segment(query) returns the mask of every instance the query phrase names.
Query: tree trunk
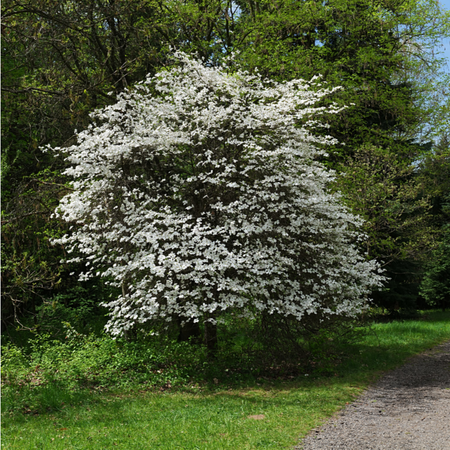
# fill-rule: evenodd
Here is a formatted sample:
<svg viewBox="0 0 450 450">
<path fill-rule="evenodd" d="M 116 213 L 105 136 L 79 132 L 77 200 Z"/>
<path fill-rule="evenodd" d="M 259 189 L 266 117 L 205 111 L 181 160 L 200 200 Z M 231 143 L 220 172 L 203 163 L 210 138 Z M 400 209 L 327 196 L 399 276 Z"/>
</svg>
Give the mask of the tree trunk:
<svg viewBox="0 0 450 450">
<path fill-rule="evenodd" d="M 179 331 L 178 340 L 180 342 L 184 342 L 192 340 L 197 341 L 201 341 L 200 336 L 200 329 L 199 322 L 195 322 L 191 320 L 181 324 L 181 320 L 178 319 L 179 327 L 180 327 Z"/>
<path fill-rule="evenodd" d="M 207 350 L 208 357 L 211 359 L 215 357 L 217 353 L 218 344 L 217 333 L 217 325 L 215 322 L 214 324 L 208 321 L 204 321 L 204 337 Z"/>
<path fill-rule="evenodd" d="M 129 342 L 134 341 L 137 339 L 137 329 L 136 324 L 135 322 L 131 328 L 132 329 L 126 330 L 124 332 L 124 336 L 125 340 Z M 124 299 L 127 297 L 128 293 L 128 278 L 127 276 L 123 279 L 122 284 L 122 295 Z"/>
<path fill-rule="evenodd" d="M 132 328 L 128 330 L 125 330 L 123 335 L 126 341 L 130 342 L 138 340 L 137 339 L 137 328 L 135 324 L 134 324 Z"/>
</svg>

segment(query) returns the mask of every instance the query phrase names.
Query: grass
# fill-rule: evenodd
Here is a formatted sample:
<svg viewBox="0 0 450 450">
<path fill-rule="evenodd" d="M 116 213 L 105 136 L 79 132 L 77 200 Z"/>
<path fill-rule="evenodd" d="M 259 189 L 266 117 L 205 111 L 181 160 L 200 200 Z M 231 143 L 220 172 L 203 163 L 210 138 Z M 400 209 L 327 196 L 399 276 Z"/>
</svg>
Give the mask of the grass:
<svg viewBox="0 0 450 450">
<path fill-rule="evenodd" d="M 125 449 L 230 449 L 287 448 L 295 444 L 296 438 L 318 424 L 321 417 L 332 414 L 341 403 L 351 399 L 352 388 L 343 388 L 340 383 L 317 385 L 313 383 L 294 383 L 282 386 L 253 388 L 212 393 L 189 394 L 184 392 L 156 394 L 101 396 L 94 405 L 69 405 L 56 414 L 16 417 L 14 421 L 4 424 L 4 448 L 31 449 L 41 448 L 70 449 L 111 449 L 115 447 Z"/>
<path fill-rule="evenodd" d="M 41 387 L 38 394 L 45 397 L 40 400 L 50 406 L 46 412 L 29 410 L 20 412 L 8 407 L 12 399 L 6 399 L 2 420 L 2 448 L 7 449 L 198 449 L 277 449 L 292 448 L 302 436 L 351 401 L 382 373 L 404 362 L 408 357 L 450 338 L 450 313 L 433 312 L 428 314 L 425 320 L 414 320 L 373 325 L 370 331 L 357 343 L 342 347 L 342 362 L 335 366 L 332 375 L 322 376 L 313 373 L 290 379 L 272 379 L 256 378 L 245 383 L 228 383 L 226 375 L 218 376 L 211 385 L 196 383 L 159 391 L 142 389 L 137 386 L 130 390 L 110 390 L 106 392 L 91 390 L 69 390 L 51 384 Z"/>
</svg>

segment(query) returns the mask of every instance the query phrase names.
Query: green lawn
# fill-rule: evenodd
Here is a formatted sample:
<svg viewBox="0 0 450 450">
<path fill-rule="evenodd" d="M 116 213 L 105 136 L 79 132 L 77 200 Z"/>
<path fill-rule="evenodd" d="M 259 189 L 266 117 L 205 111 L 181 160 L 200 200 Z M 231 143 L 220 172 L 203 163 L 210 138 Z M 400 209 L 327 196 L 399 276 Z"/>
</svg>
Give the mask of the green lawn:
<svg viewBox="0 0 450 450">
<path fill-rule="evenodd" d="M 372 381 L 384 371 L 401 364 L 408 357 L 450 338 L 450 313 L 429 313 L 426 319 L 373 325 L 371 331 L 358 343 L 342 349 L 351 356 L 335 367 L 335 373 L 327 376 L 305 375 L 289 380 L 257 379 L 248 386 L 230 386 L 220 379 L 211 387 L 196 385 L 154 392 L 142 390 L 97 392 L 93 390 L 75 393 L 65 392 L 53 386 L 47 386 L 47 395 L 67 400 L 51 411 L 25 413 L 4 409 L 2 416 L 2 449 L 200 449 L 275 449 L 292 448 L 302 436 L 353 399 Z"/>
</svg>

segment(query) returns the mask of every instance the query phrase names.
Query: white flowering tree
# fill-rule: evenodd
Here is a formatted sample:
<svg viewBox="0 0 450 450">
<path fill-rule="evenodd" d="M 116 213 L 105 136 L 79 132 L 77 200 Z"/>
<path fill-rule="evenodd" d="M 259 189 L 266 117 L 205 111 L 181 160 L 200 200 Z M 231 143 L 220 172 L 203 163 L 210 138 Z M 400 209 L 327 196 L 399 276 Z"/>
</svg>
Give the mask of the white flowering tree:
<svg viewBox="0 0 450 450">
<path fill-rule="evenodd" d="M 328 144 L 331 138 L 314 138 L 308 129 L 318 125 L 315 121 L 320 114 L 339 112 L 335 107 L 322 108 L 313 105 L 332 91 L 299 80 L 278 84 L 241 72 L 230 74 L 176 53 L 177 67 L 163 71 L 121 95 L 117 103 L 94 113 L 97 124 L 78 134 L 77 144 L 63 150 L 70 164 L 65 173 L 74 178 L 73 191 L 62 199 L 56 214 L 66 221 L 75 223 L 74 231 L 58 240 L 70 250 L 76 249 L 87 267 L 81 278 L 102 276 L 121 289 L 121 294 L 105 305 L 110 309 L 109 332 L 116 336 L 152 319 L 216 322 L 225 311 L 255 316 L 260 312 L 281 314 L 299 320 L 311 314 L 355 316 L 364 309 L 370 291 L 384 281 L 376 263 L 359 254 L 356 245 L 360 220 L 342 206 L 337 196 L 326 191 L 332 175 L 316 159 L 321 153 L 313 144 Z"/>
</svg>

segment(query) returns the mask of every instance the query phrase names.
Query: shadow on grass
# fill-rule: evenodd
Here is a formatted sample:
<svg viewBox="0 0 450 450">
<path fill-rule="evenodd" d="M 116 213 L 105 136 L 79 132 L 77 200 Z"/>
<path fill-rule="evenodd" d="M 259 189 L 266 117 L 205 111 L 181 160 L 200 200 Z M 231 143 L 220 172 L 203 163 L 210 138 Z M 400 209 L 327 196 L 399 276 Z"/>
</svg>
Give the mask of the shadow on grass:
<svg viewBox="0 0 450 450">
<path fill-rule="evenodd" d="M 72 389 L 58 383 L 51 382 L 43 385 L 5 386 L 2 387 L 2 398 L 1 407 L 2 413 L 16 416 L 29 415 L 47 414 L 61 411 L 69 405 L 82 405 L 95 404 L 100 401 L 99 393 L 88 389 Z"/>
<path fill-rule="evenodd" d="M 312 366 L 308 368 L 303 364 L 302 373 L 295 376 L 280 373 L 267 376 L 254 362 L 248 362 L 240 367 L 237 360 L 221 360 L 211 362 L 195 371 L 190 371 L 190 380 L 173 388 L 169 378 L 163 383 L 156 384 L 150 379 L 146 382 L 132 383 L 126 388 L 120 388 L 124 398 L 128 396 L 138 398 L 144 392 L 157 393 L 163 397 L 166 393 L 175 392 L 185 395 L 189 392 L 196 392 L 188 395 L 221 395 L 231 398 L 227 390 L 246 392 L 251 389 L 266 390 L 273 393 L 285 390 L 303 388 L 311 389 L 314 384 L 343 385 L 347 384 L 364 385 L 376 379 L 381 373 L 394 368 L 401 364 L 408 358 L 442 341 L 450 336 L 450 313 L 433 312 L 427 314 L 425 320 L 394 322 L 387 324 L 374 324 L 359 342 L 350 344 L 342 343 L 336 346 L 336 355 L 328 364 L 325 371 Z M 111 401 L 115 391 L 114 386 L 107 389 L 79 387 L 70 388 L 59 381 L 40 385 L 25 384 L 20 386 L 4 385 L 2 391 L 2 411 L 12 415 L 44 415 L 63 410 L 70 406 L 97 404 Z"/>
</svg>

